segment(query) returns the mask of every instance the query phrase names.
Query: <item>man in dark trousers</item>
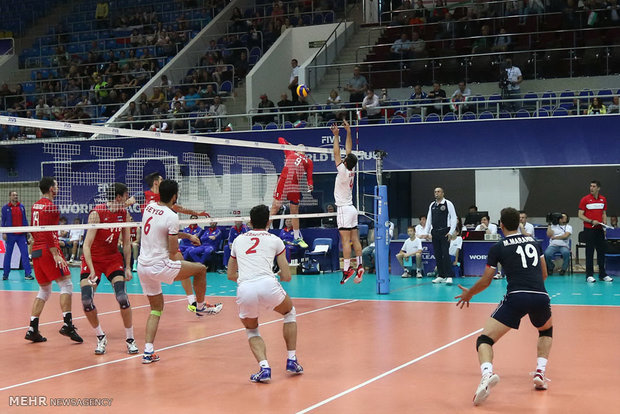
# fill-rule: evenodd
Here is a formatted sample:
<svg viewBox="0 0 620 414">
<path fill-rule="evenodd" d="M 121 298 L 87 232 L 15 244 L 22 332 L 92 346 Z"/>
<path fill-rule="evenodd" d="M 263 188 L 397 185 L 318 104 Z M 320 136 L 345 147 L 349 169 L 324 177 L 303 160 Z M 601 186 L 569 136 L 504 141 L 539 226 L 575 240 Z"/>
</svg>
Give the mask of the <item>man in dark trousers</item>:
<svg viewBox="0 0 620 414">
<path fill-rule="evenodd" d="M 8 280 L 9 274 L 11 270 L 11 261 L 12 253 L 16 243 L 20 251 L 22 263 L 26 280 L 33 280 L 34 278 L 31 274 L 31 267 L 29 262 L 28 245 L 28 233 L 8 233 L 2 235 L 5 245 L 5 254 L 3 266 L 3 280 Z M 2 207 L 2 227 L 7 227 L 28 226 L 26 214 L 24 206 L 19 201 L 19 197 L 17 191 L 10 191 L 9 197 L 10 199 L 9 203 Z"/>
<path fill-rule="evenodd" d="M 438 186 L 434 191 L 435 201 L 430 204 L 427 219 L 425 233 L 427 234 L 431 233 L 438 274 L 438 276 L 431 282 L 436 283 L 441 283 L 452 284 L 452 280 L 454 274 L 449 253 L 449 248 L 450 242 L 456 235 L 457 215 L 453 203 L 444 198 L 444 189 Z"/>
<path fill-rule="evenodd" d="M 596 280 L 593 275 L 594 271 L 593 259 L 594 257 L 594 250 L 596 249 L 599 268 L 599 281 L 612 282 L 612 278 L 606 274 L 605 267 L 606 239 L 605 238 L 604 225 L 607 221 L 606 211 L 607 209 L 607 202 L 606 197 L 600 195 L 601 182 L 594 180 L 590 182 L 590 193 L 582 198 L 579 205 L 578 217 L 584 221 L 584 233 L 586 244 L 586 281 L 593 284 Z"/>
</svg>

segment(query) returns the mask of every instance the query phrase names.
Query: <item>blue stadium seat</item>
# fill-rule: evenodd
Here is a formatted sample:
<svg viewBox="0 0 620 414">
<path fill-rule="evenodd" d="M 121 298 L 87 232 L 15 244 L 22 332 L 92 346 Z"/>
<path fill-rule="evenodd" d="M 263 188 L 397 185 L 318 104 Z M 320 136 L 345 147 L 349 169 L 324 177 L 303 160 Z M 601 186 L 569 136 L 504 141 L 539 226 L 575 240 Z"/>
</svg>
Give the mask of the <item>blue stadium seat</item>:
<svg viewBox="0 0 620 414">
<path fill-rule="evenodd" d="M 252 130 L 263 130 L 263 126 L 260 124 L 257 123 L 252 126 Z"/>
<path fill-rule="evenodd" d="M 443 121 L 454 121 L 458 119 L 457 115 L 453 112 L 447 112 L 443 117 Z"/>
<path fill-rule="evenodd" d="M 227 94 L 231 94 L 232 92 L 233 86 L 231 81 L 223 81 L 219 87 L 219 93 L 223 94 L 223 93 Z"/>
<path fill-rule="evenodd" d="M 612 101 L 613 93 L 611 89 L 603 89 L 598 92 L 597 95 L 600 99 L 603 104 L 607 104 L 611 102 Z"/>
<path fill-rule="evenodd" d="M 528 110 L 524 109 L 519 109 L 516 113 L 516 117 L 519 118 L 528 118 L 530 117 L 530 113 Z"/>
<path fill-rule="evenodd" d="M 549 112 L 545 109 L 541 108 L 539 110 L 535 112 L 534 116 L 537 117 L 547 117 L 549 116 Z"/>
<path fill-rule="evenodd" d="M 484 111 L 479 115 L 479 119 L 494 119 L 494 116 L 492 112 L 488 111 Z"/>
<path fill-rule="evenodd" d="M 557 98 L 555 93 L 551 91 L 547 91 L 543 93 L 541 103 L 544 106 L 548 106 L 552 107 L 556 105 L 556 98 Z"/>
<path fill-rule="evenodd" d="M 277 124 L 274 122 L 269 122 L 265 127 L 266 130 L 270 130 L 277 129 L 279 128 Z"/>
<path fill-rule="evenodd" d="M 512 118 L 511 113 L 506 110 L 501 110 L 499 113 L 499 118 L 505 119 L 508 118 Z"/>
<path fill-rule="evenodd" d="M 411 123 L 415 123 L 422 122 L 422 118 L 421 115 L 417 114 L 413 114 L 409 119 L 410 124 Z"/>
<path fill-rule="evenodd" d="M 397 123 L 405 123 L 405 118 L 402 116 L 398 115 L 391 118 L 390 123 L 396 124 Z"/>
<path fill-rule="evenodd" d="M 568 111 L 564 108 L 562 107 L 558 107 L 553 111 L 553 115 L 554 117 L 561 116 L 567 116 L 569 115 Z"/>
<path fill-rule="evenodd" d="M 432 113 L 426 116 L 425 122 L 439 122 L 440 120 L 440 119 L 439 115 L 435 113 Z"/>
<path fill-rule="evenodd" d="M 292 122 L 288 121 L 285 121 L 284 124 L 284 129 L 292 129 L 293 127 L 293 126 Z"/>
<path fill-rule="evenodd" d="M 463 120 L 475 120 L 476 118 L 476 114 L 472 112 L 467 112 L 463 114 L 462 117 Z"/>
</svg>

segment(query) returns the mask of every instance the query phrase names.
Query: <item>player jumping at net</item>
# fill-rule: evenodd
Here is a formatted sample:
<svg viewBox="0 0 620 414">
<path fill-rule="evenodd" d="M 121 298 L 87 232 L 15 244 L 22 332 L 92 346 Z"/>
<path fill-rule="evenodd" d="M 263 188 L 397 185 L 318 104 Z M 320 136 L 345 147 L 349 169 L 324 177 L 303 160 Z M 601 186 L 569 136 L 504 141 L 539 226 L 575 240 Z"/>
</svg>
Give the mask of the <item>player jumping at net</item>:
<svg viewBox="0 0 620 414">
<path fill-rule="evenodd" d="M 131 243 L 130 228 L 110 228 L 102 229 L 88 228 L 84 242 L 81 269 L 81 290 L 82 304 L 86 317 L 94 330 L 97 338 L 97 345 L 95 349 L 95 354 L 100 355 L 105 354 L 108 340 L 100 324 L 94 301 L 94 294 L 101 280 L 101 275 L 104 274 L 113 286 L 116 299 L 120 306 L 120 311 L 125 329 L 127 350 L 129 354 L 137 354 L 139 350 L 135 343 L 132 322 L 132 311 L 124 282 L 132 280 L 131 261 L 132 248 Z M 115 183 L 107 188 L 107 203 L 97 205 L 89 215 L 88 224 L 105 223 L 119 223 L 132 221 L 126 207 L 126 201 L 128 197 L 128 187 L 122 183 Z M 118 242 L 122 233 L 123 255 L 118 251 Z"/>
<path fill-rule="evenodd" d="M 72 315 L 71 310 L 73 286 L 69 269 L 59 245 L 58 232 L 54 231 L 32 232 L 33 239 L 32 256 L 35 276 L 39 285 L 39 291 L 34 301 L 30 321 L 30 326 L 24 338 L 33 342 L 44 342 L 48 340 L 39 333 L 39 318 L 47 301 L 51 295 L 52 289 L 51 282 L 56 281 L 60 289 L 60 306 L 62 311 L 64 324 L 59 332 L 63 335 L 80 344 L 84 341 L 78 334 L 72 322 Z M 58 225 L 60 215 L 57 207 L 53 202 L 57 195 L 59 190 L 57 182 L 53 177 L 43 177 L 38 184 L 43 197 L 32 206 L 32 213 L 31 222 L 33 226 Z"/>
<path fill-rule="evenodd" d="M 338 172 L 335 180 L 334 193 L 335 203 L 337 207 L 337 224 L 342 242 L 344 263 L 343 276 L 339 284 L 345 284 L 351 277 L 355 276 L 354 282 L 359 283 L 362 281 L 364 270 L 362 259 L 362 248 L 359 238 L 358 227 L 358 212 L 353 203 L 352 191 L 354 183 L 355 174 L 354 170 L 357 163 L 357 157 L 352 152 L 352 139 L 350 126 L 345 119 L 343 125 L 347 133 L 345 144 L 345 159 L 341 158 L 339 138 L 339 127 L 335 124 L 331 125 L 331 130 L 334 136 L 333 149 L 334 158 Z M 357 266 L 357 271 L 350 267 L 351 253 L 351 246 L 352 244 L 356 256 Z"/>
<path fill-rule="evenodd" d="M 238 236 L 233 243 L 227 273 L 228 279 L 237 282 L 237 303 L 239 307 L 239 317 L 246 330 L 251 350 L 259 364 L 260 370 L 249 378 L 253 382 L 269 382 L 271 378 L 271 369 L 267 360 L 265 343 L 259 333 L 258 317 L 261 309 L 272 309 L 284 316 L 283 333 L 288 353 L 286 371 L 295 374 L 303 374 L 303 367 L 297 362 L 296 351 L 297 334 L 296 311 L 290 297 L 281 286 L 271 268 L 275 258 L 280 268 L 280 277 L 282 281 L 291 281 L 291 275 L 285 255 L 285 247 L 282 240 L 266 230 L 270 219 L 269 208 L 263 204 L 252 208 L 250 212 L 250 223 L 253 229 Z"/>
<path fill-rule="evenodd" d="M 149 300 L 151 311 L 146 323 L 145 348 L 142 362 L 146 364 L 158 361 L 160 357 L 154 353 L 154 341 L 164 305 L 161 283 L 171 284 L 175 281 L 180 281 L 188 279 L 193 276 L 193 287 L 197 302 L 195 313 L 202 314 L 207 313 L 207 307 L 205 303 L 206 279 L 206 268 L 203 264 L 184 261 L 178 247 L 178 238 L 189 238 L 194 245 L 199 245 L 200 241 L 195 235 L 179 232 L 179 219 L 173 208 L 178 196 L 178 185 L 176 181 L 170 180 L 163 180 L 159 188 L 160 201 L 146 205 L 142 220 L 141 249 L 138 261 L 138 274 L 143 291 Z"/>
<path fill-rule="evenodd" d="M 285 154 L 285 163 L 279 178 L 275 192 L 274 191 L 273 201 L 270 212 L 270 216 L 276 215 L 280 208 L 284 199 L 289 201 L 291 214 L 299 214 L 299 206 L 301 198 L 300 179 L 305 173 L 307 185 L 307 189 L 309 192 L 313 190 L 313 162 L 302 150 L 303 146 L 299 145 L 299 151 L 284 150 Z M 301 236 L 299 218 L 293 218 L 294 244 L 298 245 L 303 248 L 307 248 L 308 246 Z M 279 136 L 278 143 L 286 145 L 292 145 L 287 141 Z"/>
<path fill-rule="evenodd" d="M 549 296 L 543 284 L 547 277 L 547 269 L 544 255 L 538 242 L 531 236 L 523 236 L 518 233 L 519 223 L 519 212 L 513 208 L 504 208 L 501 212 L 501 229 L 506 238 L 498 242 L 489 250 L 486 268 L 481 278 L 470 289 L 457 285 L 463 292 L 454 298 L 459 299 L 457 306 L 469 305 L 471 298 L 485 289 L 491 284 L 499 263 L 503 266 L 507 280 L 507 292 L 500 304 L 487 321 L 476 343 L 479 361 L 481 365 L 482 378 L 473 398 L 474 405 L 479 405 L 488 397 L 491 388 L 499 382 L 499 377 L 493 370 L 493 344 L 511 329 L 518 329 L 522 318 L 527 315 L 539 334 L 537 345 L 537 369 L 532 373 L 535 390 L 547 390 L 549 380 L 544 376 L 552 342 L 553 329 Z"/>
<path fill-rule="evenodd" d="M 151 203 L 156 203 L 160 201 L 160 185 L 164 179 L 159 172 L 154 172 L 149 174 L 145 177 L 145 181 L 149 188 L 149 190 L 144 191 L 144 202 L 141 206 L 141 211 L 144 212 L 145 207 Z M 217 303 L 212 305 L 207 303 L 208 312 L 204 313 L 196 313 L 196 298 L 193 292 L 191 283 L 189 279 L 185 279 L 181 281 L 181 283 L 186 295 L 188 302 L 187 310 L 200 316 L 205 314 L 214 315 L 220 312 L 223 306 L 222 303 Z M 209 214 L 204 211 L 199 212 L 189 209 L 175 203 L 172 208 L 174 212 L 190 215 L 209 217 Z M 128 202 L 129 203 L 135 202 L 135 199 L 131 198 Z"/>
</svg>

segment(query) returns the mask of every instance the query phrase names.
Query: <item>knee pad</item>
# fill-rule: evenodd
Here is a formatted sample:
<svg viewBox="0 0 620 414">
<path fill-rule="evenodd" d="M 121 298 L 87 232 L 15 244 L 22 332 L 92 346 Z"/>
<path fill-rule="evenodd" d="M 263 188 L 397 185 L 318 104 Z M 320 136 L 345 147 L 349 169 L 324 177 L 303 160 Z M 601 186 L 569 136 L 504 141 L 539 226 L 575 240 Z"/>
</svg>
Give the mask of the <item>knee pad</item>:
<svg viewBox="0 0 620 414">
<path fill-rule="evenodd" d="M 81 287 L 81 295 L 83 308 L 85 312 L 90 312 L 97 308 L 94 305 L 93 297 L 94 293 L 92 285 L 86 285 Z"/>
<path fill-rule="evenodd" d="M 36 297 L 46 302 L 49 298 L 51 296 L 52 288 L 51 284 L 47 284 L 49 285 L 39 287 L 39 291 Z"/>
<path fill-rule="evenodd" d="M 477 338 L 476 345 L 476 350 L 478 350 L 479 346 L 482 344 L 487 344 L 491 346 L 495 345 L 494 344 L 494 340 L 491 338 L 485 335 L 481 335 Z"/>
<path fill-rule="evenodd" d="M 70 278 L 66 278 L 57 282 L 60 288 L 60 293 L 63 294 L 67 294 L 71 295 L 73 292 L 73 284 Z"/>
<path fill-rule="evenodd" d="M 289 323 L 296 322 L 296 310 L 294 306 L 293 306 L 290 311 L 286 314 L 284 316 L 284 323 Z"/>
<path fill-rule="evenodd" d="M 549 329 L 541 331 L 539 329 L 539 337 L 547 336 L 548 337 L 552 337 L 553 335 L 553 327 L 550 327 Z"/>
<path fill-rule="evenodd" d="M 247 329 L 246 327 L 246 333 L 248 337 L 248 339 L 251 339 L 253 337 L 258 337 L 260 336 L 258 328 L 252 329 Z"/>
<path fill-rule="evenodd" d="M 113 286 L 114 288 L 116 298 L 119 304 L 121 309 L 126 309 L 130 307 L 130 303 L 125 289 L 125 280 L 115 282 Z"/>
</svg>

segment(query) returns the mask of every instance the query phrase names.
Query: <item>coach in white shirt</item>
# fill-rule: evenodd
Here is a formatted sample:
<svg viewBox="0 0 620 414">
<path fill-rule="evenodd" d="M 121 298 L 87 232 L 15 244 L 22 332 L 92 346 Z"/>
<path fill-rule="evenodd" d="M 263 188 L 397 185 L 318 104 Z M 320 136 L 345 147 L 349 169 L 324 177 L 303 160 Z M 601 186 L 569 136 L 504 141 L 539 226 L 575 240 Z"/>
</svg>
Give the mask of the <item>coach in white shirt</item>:
<svg viewBox="0 0 620 414">
<path fill-rule="evenodd" d="M 481 217 L 481 224 L 478 225 L 475 229 L 475 231 L 485 231 L 487 235 L 488 234 L 497 234 L 498 228 L 496 224 L 490 223 L 490 217 L 488 215 Z"/>
<path fill-rule="evenodd" d="M 519 226 L 517 230 L 519 234 L 521 234 L 525 236 L 529 236 L 534 237 L 535 233 L 533 224 L 527 222 L 528 217 L 526 212 L 522 210 L 521 209 L 520 214 Z"/>
<path fill-rule="evenodd" d="M 272 265 L 275 258 L 280 269 L 280 280 L 291 281 L 291 273 L 286 259 L 284 242 L 266 230 L 269 220 L 269 208 L 263 204 L 252 208 L 250 212 L 250 223 L 253 230 L 240 235 L 233 242 L 227 271 L 228 279 L 238 283 L 236 302 L 239 307 L 239 317 L 246 330 L 251 350 L 259 364 L 260 370 L 249 378 L 253 382 L 269 382 L 271 378 L 271 369 L 267 360 L 265 343 L 259 333 L 259 314 L 261 309 L 271 309 L 284 316 L 283 332 L 288 354 L 286 371 L 296 374 L 303 374 L 303 368 L 297 363 L 296 352 L 297 329 L 295 308 L 289 296 L 281 286 L 272 270 Z"/>
</svg>

